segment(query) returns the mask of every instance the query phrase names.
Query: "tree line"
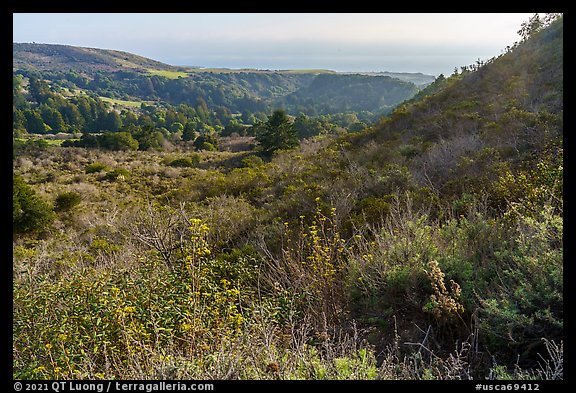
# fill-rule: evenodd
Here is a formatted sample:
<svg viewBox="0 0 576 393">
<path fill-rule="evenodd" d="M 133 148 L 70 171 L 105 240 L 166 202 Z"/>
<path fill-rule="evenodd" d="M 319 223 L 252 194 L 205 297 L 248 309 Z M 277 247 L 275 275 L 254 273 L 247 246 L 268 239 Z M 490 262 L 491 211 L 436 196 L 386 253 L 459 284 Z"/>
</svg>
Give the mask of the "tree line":
<svg viewBox="0 0 576 393">
<path fill-rule="evenodd" d="M 116 150 L 146 150 L 150 148 L 161 149 L 165 142 L 175 143 L 190 142 L 199 149 L 218 150 L 218 137 L 235 135 L 259 137 L 264 126 L 269 119 L 269 115 L 263 112 L 234 114 L 220 106 L 215 110 L 210 110 L 206 101 L 201 97 L 197 100 L 195 107 L 187 104 L 171 105 L 163 102 L 154 104 L 142 102 L 139 108 L 130 109 L 126 108 L 119 109 L 94 94 L 76 94 L 68 97 L 64 95 L 65 91 L 49 85 L 47 81 L 33 76 L 26 78 L 19 74 L 13 76 L 13 137 L 22 137 L 28 134 L 82 133 L 80 140 L 66 140 L 63 145 Z M 329 115 L 309 116 L 301 112 L 295 117 L 283 110 L 284 121 L 289 118 L 297 141 L 317 135 L 359 130 L 365 128 L 372 119 L 372 114 L 367 112 L 359 113 L 352 112 Z M 278 148 L 286 147 L 284 143 L 278 142 Z"/>
</svg>

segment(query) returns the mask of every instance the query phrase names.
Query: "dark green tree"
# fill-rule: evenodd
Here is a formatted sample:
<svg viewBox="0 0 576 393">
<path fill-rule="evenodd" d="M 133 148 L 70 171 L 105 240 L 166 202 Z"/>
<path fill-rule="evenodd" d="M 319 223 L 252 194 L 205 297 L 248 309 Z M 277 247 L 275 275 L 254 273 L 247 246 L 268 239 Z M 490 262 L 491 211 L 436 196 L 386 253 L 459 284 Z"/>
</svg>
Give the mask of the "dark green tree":
<svg viewBox="0 0 576 393">
<path fill-rule="evenodd" d="M 193 146 L 198 150 L 217 151 L 219 143 L 217 137 L 213 134 L 202 134 L 194 141 Z"/>
<path fill-rule="evenodd" d="M 98 137 L 99 146 L 104 149 L 120 151 L 137 150 L 139 149 L 139 141 L 134 138 L 129 132 L 107 132 Z"/>
<path fill-rule="evenodd" d="M 22 111 L 18 109 L 14 109 L 13 112 L 13 129 L 16 130 L 25 130 L 26 126 L 26 118 L 23 112 L 24 111 Z"/>
<path fill-rule="evenodd" d="M 28 88 L 30 95 L 38 104 L 42 104 L 46 100 L 52 96 L 48 84 L 45 80 L 39 79 L 35 77 L 29 77 L 29 84 Z"/>
<path fill-rule="evenodd" d="M 139 145 L 138 149 L 143 150 L 154 149 L 161 150 L 162 146 L 164 142 L 164 136 L 162 132 L 158 129 L 152 126 L 145 126 L 140 128 L 135 132 L 132 133 L 133 136 L 137 141 Z"/>
<path fill-rule="evenodd" d="M 113 111 L 111 111 L 104 115 L 101 124 L 102 129 L 105 130 L 114 132 L 119 131 L 122 127 L 122 120 L 120 116 L 117 112 Z"/>
<path fill-rule="evenodd" d="M 37 133 L 42 134 L 47 132 L 50 128 L 45 124 L 43 119 L 41 115 L 38 110 L 25 110 L 24 115 L 26 119 L 26 128 L 29 133 Z"/>
<path fill-rule="evenodd" d="M 256 136 L 256 138 L 263 150 L 268 153 L 271 153 L 277 150 L 281 150 L 290 149 L 296 147 L 299 143 L 297 134 L 292 122 L 284 110 L 279 109 L 274 111 L 267 121 Z"/>
<path fill-rule="evenodd" d="M 40 108 L 41 116 L 44 123 L 51 127 L 54 132 L 62 132 L 66 131 L 66 126 L 62 116 L 57 110 L 44 104 Z"/>
<path fill-rule="evenodd" d="M 191 141 L 195 139 L 196 137 L 196 133 L 195 129 L 197 124 L 195 121 L 191 120 L 192 121 L 188 121 L 184 127 L 183 131 L 182 138 L 185 141 Z"/>
</svg>

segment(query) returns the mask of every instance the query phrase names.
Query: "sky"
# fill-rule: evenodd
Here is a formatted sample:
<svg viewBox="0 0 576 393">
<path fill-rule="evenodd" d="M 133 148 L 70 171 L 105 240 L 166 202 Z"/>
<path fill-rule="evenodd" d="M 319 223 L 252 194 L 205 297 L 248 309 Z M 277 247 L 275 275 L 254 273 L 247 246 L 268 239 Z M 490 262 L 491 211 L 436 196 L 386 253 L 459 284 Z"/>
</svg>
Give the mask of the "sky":
<svg viewBox="0 0 576 393">
<path fill-rule="evenodd" d="M 173 65 L 188 66 L 270 69 L 328 69 L 341 72 L 381 71 L 400 72 L 420 72 L 436 76 L 441 73 L 449 76 L 456 68 L 498 55 L 508 46 L 519 40 L 518 31 L 522 23 L 530 18 L 531 13 L 412 13 L 404 14 L 382 13 L 131 13 L 13 13 L 13 42 L 29 42 L 71 45 L 125 51 Z"/>
</svg>

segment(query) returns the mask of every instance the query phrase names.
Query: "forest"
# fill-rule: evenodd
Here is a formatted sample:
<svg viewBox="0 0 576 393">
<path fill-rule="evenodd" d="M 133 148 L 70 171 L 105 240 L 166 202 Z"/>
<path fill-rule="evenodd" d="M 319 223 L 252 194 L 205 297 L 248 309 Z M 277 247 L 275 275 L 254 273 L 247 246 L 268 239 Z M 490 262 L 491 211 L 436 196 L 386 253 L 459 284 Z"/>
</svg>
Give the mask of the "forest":
<svg viewBox="0 0 576 393">
<path fill-rule="evenodd" d="M 365 380 L 562 380 L 563 372 L 563 18 L 561 14 L 536 15 L 520 26 L 520 40 L 489 60 L 467 65 L 420 85 L 386 76 L 321 73 L 191 72 L 167 68 L 160 71 L 187 75 L 145 75 L 133 68 L 89 71 L 25 67 L 21 61 L 13 66 L 13 379 L 77 380 L 148 379 Z M 141 59 L 115 54 L 127 62 Z M 66 56 L 80 56 L 69 48 Z"/>
</svg>

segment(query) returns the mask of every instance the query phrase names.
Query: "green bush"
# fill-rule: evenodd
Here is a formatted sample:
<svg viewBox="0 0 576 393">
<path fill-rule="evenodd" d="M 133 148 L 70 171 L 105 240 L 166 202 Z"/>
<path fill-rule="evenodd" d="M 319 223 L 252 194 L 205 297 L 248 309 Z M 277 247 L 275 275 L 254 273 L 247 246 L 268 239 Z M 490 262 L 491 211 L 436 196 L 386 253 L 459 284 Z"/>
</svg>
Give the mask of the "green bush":
<svg viewBox="0 0 576 393">
<path fill-rule="evenodd" d="M 17 233 L 22 233 L 46 230 L 51 224 L 55 217 L 52 207 L 38 196 L 32 188 L 25 183 L 21 176 L 17 175 L 13 177 L 13 231 Z"/>
<path fill-rule="evenodd" d="M 263 165 L 265 163 L 264 162 L 261 157 L 254 155 L 249 155 L 241 160 L 241 167 L 246 168 L 255 168 Z"/>
<path fill-rule="evenodd" d="M 72 192 L 66 192 L 58 195 L 55 201 L 55 205 L 54 210 L 57 211 L 64 211 L 72 209 L 73 207 L 77 205 L 81 202 L 81 198 L 79 194 L 71 191 Z"/>
<path fill-rule="evenodd" d="M 135 139 L 129 132 L 109 132 L 105 133 L 98 137 L 100 147 L 105 149 L 112 150 L 118 150 L 122 151 L 133 150 L 139 150 L 139 141 Z"/>
<path fill-rule="evenodd" d="M 96 173 L 104 171 L 106 171 L 108 168 L 107 164 L 96 162 L 94 163 L 88 164 L 85 169 L 85 173 L 89 174 L 90 173 Z"/>
<path fill-rule="evenodd" d="M 106 175 L 102 178 L 105 180 L 112 181 L 122 180 L 126 180 L 129 176 L 130 175 L 129 171 L 123 168 L 117 168 L 105 174 Z"/>
<path fill-rule="evenodd" d="M 198 148 L 199 150 L 212 151 L 217 151 L 218 149 L 211 143 L 207 142 L 203 142 Z"/>
<path fill-rule="evenodd" d="M 193 146 L 198 150 L 217 151 L 219 143 L 217 138 L 215 135 L 207 134 L 202 134 L 194 140 Z"/>
<path fill-rule="evenodd" d="M 504 360 L 512 361 L 519 351 L 525 358 L 538 362 L 537 352 L 544 352 L 542 337 L 553 340 L 560 341 L 563 335 L 563 257 L 562 244 L 563 222 L 562 217 L 554 212 L 549 205 L 543 209 L 537 217 L 523 216 L 518 219 L 516 232 L 511 244 L 496 251 L 494 255 L 499 278 L 489 290 L 481 295 L 481 320 L 480 326 L 486 335 L 487 347 L 497 352 Z"/>
<path fill-rule="evenodd" d="M 185 157 L 177 158 L 171 161 L 168 165 L 174 167 L 194 167 L 199 164 L 200 160 L 199 156 L 196 154 L 193 155 L 188 157 Z"/>
</svg>

